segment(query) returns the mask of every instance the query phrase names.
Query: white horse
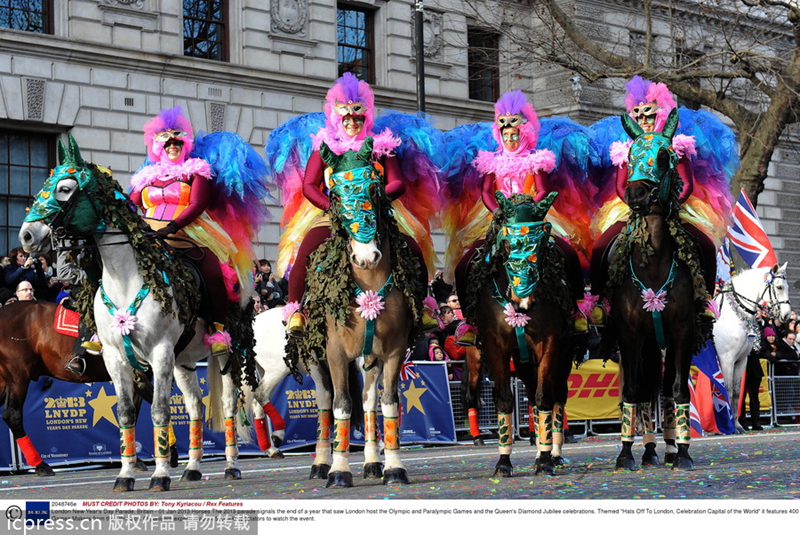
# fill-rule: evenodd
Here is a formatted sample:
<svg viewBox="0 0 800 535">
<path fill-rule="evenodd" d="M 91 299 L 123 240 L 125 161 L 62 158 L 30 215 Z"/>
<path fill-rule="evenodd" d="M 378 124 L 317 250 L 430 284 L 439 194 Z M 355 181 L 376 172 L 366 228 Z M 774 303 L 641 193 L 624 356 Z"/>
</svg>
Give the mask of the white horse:
<svg viewBox="0 0 800 535">
<path fill-rule="evenodd" d="M 151 490 L 170 490 L 168 428 L 170 421 L 169 399 L 173 377 L 183 394 L 190 421 L 189 461 L 181 480 L 196 481 L 201 478 L 203 411 L 202 394 L 194 368 L 196 363 L 210 354 L 204 342 L 205 324 L 201 319 L 196 322 L 191 340 L 187 344 L 183 325 L 175 315 L 166 314 L 141 274 L 132 240 L 142 241 L 145 225 L 129 208 L 110 172 L 92 164 L 84 164 L 74 140 L 70 137 L 69 153 L 61 143 L 59 149 L 60 164 L 46 182 L 31 211 L 42 217 L 35 221 L 30 213 L 18 236 L 25 250 L 32 253 L 46 252 L 52 248 L 52 235 L 81 236 L 95 245 L 102 261 L 102 282 L 94 301 L 94 314 L 99 337 L 103 345 L 103 359 L 114 384 L 117 396 L 117 416 L 120 429 L 121 470 L 115 481 L 114 490 L 131 491 L 134 486 L 134 463 L 136 459 L 135 423 L 132 366 L 151 366 L 153 373 L 154 392 L 152 406 L 156 465 L 150 483 Z M 221 430 L 220 417 L 225 416 L 226 458 L 225 479 L 241 479 L 235 430 L 236 388 L 231 373 L 221 374 L 228 364 L 209 357 L 210 409 L 215 428 Z M 116 228 L 102 214 L 120 214 L 133 231 Z M 183 349 L 176 355 L 180 339 Z M 176 302 L 172 302 L 173 310 L 178 310 Z M 117 315 L 110 313 L 116 307 Z"/>
<path fill-rule="evenodd" d="M 761 334 L 755 319 L 757 307 L 762 303 L 766 303 L 773 318 L 783 322 L 787 320 L 791 311 L 786 276 L 786 263 L 781 266 L 775 265 L 771 268 L 756 268 L 743 271 L 732 278 L 715 298 L 720 310 L 720 314 L 713 329 L 714 342 L 735 418 L 736 433 L 746 432 L 738 420 L 738 406 L 741 393 L 741 383 L 748 355 Z"/>
</svg>

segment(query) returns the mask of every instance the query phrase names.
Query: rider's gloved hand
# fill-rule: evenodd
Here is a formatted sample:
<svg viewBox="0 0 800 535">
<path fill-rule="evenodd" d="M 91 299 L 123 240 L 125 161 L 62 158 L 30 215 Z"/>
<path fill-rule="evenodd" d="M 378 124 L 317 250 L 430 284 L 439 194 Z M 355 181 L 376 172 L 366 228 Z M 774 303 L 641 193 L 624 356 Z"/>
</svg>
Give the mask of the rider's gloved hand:
<svg viewBox="0 0 800 535">
<path fill-rule="evenodd" d="M 170 235 L 175 234 L 179 229 L 178 225 L 174 221 L 170 221 L 167 225 L 160 229 L 154 232 L 154 236 L 159 238 L 166 239 Z"/>
</svg>

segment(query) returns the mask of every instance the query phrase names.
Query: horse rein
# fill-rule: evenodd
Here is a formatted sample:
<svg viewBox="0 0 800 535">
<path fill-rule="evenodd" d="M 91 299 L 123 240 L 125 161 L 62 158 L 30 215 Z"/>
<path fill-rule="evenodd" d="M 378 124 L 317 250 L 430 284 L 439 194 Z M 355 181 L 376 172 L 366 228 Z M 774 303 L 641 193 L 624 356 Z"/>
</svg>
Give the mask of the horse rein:
<svg viewBox="0 0 800 535">
<path fill-rule="evenodd" d="M 774 275 L 771 281 L 765 283 L 765 286 L 757 300 L 753 300 L 742 295 L 736 291 L 733 284 L 733 280 L 729 281 L 723 288 L 720 294 L 732 294 L 736 304 L 746 312 L 754 316 L 760 303 L 764 297 L 769 291 L 769 303 L 770 317 L 774 317 L 774 310 L 784 304 L 790 304 L 789 300 L 778 301 L 775 290 L 773 286 L 773 280 L 776 278 L 786 279 L 785 275 Z M 746 305 L 752 305 L 751 309 Z"/>
</svg>

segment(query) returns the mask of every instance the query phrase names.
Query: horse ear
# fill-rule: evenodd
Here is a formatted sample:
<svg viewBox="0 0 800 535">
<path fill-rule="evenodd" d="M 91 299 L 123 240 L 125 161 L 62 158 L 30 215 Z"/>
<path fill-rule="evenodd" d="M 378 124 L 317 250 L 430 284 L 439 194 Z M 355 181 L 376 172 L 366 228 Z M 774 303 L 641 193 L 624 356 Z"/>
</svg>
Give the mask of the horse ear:
<svg viewBox="0 0 800 535">
<path fill-rule="evenodd" d="M 495 193 L 495 197 L 502 211 L 506 214 L 510 214 L 513 210 L 513 206 L 511 202 L 507 198 L 502 191 L 496 189 Z"/>
<path fill-rule="evenodd" d="M 630 139 L 635 139 L 644 132 L 640 125 L 625 112 L 621 117 L 623 127 L 628 134 L 632 138 Z"/>
<path fill-rule="evenodd" d="M 69 156 L 67 149 L 63 141 L 59 139 L 57 149 L 58 159 L 59 165 L 64 165 L 67 160 Z"/>
<path fill-rule="evenodd" d="M 662 134 L 666 137 L 671 140 L 675 133 L 677 129 L 679 121 L 679 113 L 677 108 L 673 108 L 669 114 L 664 127 Z"/>
<path fill-rule="evenodd" d="M 543 220 L 553 203 L 558 194 L 558 191 L 552 191 L 541 201 L 536 204 L 536 213 L 537 219 Z"/>
<path fill-rule="evenodd" d="M 326 165 L 331 168 L 336 169 L 341 159 L 341 156 L 337 154 L 330 149 L 326 143 L 322 143 L 319 148 L 319 152 L 320 156 Z"/>
<path fill-rule="evenodd" d="M 373 137 L 367 136 L 364 140 L 361 147 L 359 151 L 359 159 L 366 160 L 370 158 L 373 150 Z"/>
<path fill-rule="evenodd" d="M 79 147 L 73 136 L 70 134 L 68 134 L 70 153 L 72 157 L 73 163 L 76 167 L 84 167 L 84 162 L 81 156 Z"/>
</svg>

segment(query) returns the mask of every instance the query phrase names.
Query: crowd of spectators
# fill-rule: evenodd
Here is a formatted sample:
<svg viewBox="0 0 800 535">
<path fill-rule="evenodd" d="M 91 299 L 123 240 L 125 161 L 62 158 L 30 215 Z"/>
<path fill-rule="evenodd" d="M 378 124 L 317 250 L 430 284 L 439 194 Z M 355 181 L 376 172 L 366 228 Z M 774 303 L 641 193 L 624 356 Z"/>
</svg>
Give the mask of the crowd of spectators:
<svg viewBox="0 0 800 535">
<path fill-rule="evenodd" d="M 55 301 L 64 285 L 57 277 L 53 263 L 49 254 L 32 255 L 25 253 L 22 247 L 15 247 L 5 256 L 0 259 L 0 306 L 5 306 L 16 301 L 35 300 Z"/>
</svg>

